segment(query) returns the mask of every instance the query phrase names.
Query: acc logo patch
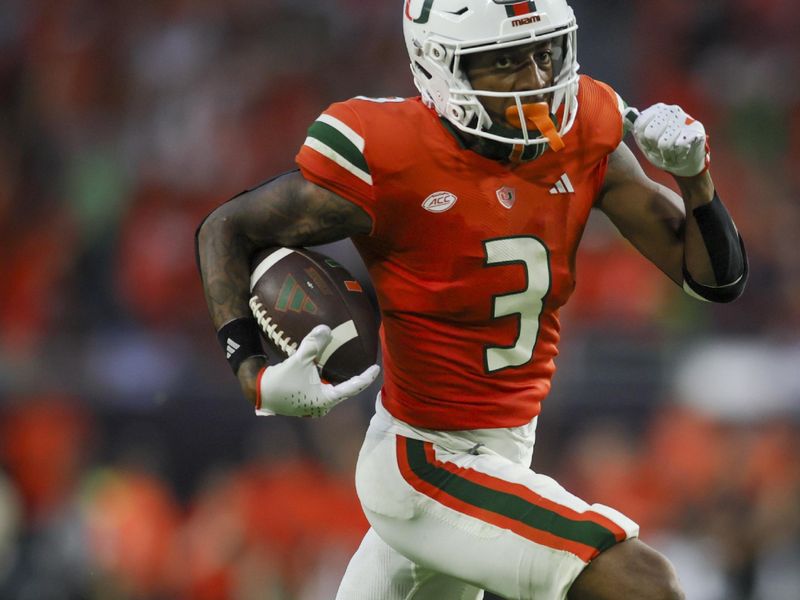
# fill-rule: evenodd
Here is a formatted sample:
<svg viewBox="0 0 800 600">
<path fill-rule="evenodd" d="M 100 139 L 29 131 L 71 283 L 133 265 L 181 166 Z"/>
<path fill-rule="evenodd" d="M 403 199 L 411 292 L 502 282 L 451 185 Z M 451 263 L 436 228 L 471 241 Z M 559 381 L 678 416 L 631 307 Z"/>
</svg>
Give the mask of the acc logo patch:
<svg viewBox="0 0 800 600">
<path fill-rule="evenodd" d="M 438 213 L 444 212 L 452 208 L 457 201 L 457 197 L 452 193 L 444 191 L 439 191 L 428 196 L 422 204 L 422 207 L 429 212 Z"/>
</svg>

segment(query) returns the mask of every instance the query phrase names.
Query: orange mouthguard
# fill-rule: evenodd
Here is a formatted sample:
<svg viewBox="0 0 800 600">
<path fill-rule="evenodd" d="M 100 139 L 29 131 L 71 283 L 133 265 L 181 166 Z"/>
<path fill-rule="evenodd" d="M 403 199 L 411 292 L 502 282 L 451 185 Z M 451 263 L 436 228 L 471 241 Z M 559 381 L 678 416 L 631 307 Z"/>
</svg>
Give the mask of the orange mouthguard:
<svg viewBox="0 0 800 600">
<path fill-rule="evenodd" d="M 534 128 L 540 132 L 548 141 L 550 148 L 557 153 L 565 147 L 564 141 L 558 133 L 554 124 L 550 117 L 549 106 L 547 102 L 538 102 L 536 103 L 528 103 L 522 105 L 522 109 L 528 129 Z M 512 126 L 521 129 L 522 125 L 520 119 L 519 112 L 516 105 L 506 108 L 506 119 Z"/>
</svg>

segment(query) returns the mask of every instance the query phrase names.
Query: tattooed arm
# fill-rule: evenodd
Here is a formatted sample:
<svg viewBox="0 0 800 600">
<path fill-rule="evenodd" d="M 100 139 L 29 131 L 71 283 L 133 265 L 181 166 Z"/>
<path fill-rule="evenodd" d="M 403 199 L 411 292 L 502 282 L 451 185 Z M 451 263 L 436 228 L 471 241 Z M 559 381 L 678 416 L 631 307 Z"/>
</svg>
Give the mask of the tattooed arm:
<svg viewBox="0 0 800 600">
<path fill-rule="evenodd" d="M 250 256 L 258 249 L 274 246 L 302 246 L 328 243 L 359 234 L 368 234 L 372 228 L 371 218 L 361 209 L 354 204 L 327 190 L 305 180 L 296 170 L 241 195 L 222 205 L 209 215 L 199 230 L 197 240 L 198 257 L 205 295 L 212 320 L 216 329 L 233 319 L 252 315 L 248 305 L 249 295 Z M 264 364 L 263 358 L 251 357 L 241 364 L 237 374 L 245 396 L 255 404 L 257 374 Z"/>
</svg>

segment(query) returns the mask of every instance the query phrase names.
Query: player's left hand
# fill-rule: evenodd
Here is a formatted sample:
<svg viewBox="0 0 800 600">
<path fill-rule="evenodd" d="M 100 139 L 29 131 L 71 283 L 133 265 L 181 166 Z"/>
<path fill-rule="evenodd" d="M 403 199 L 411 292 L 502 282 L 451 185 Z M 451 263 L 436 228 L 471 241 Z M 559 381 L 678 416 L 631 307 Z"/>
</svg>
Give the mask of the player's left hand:
<svg viewBox="0 0 800 600">
<path fill-rule="evenodd" d="M 705 129 L 702 123 L 692 118 L 679 106 L 658 103 L 639 113 L 633 125 L 633 134 L 637 144 L 649 161 L 657 167 L 680 177 L 693 177 L 704 171 L 710 160 Z"/>
</svg>

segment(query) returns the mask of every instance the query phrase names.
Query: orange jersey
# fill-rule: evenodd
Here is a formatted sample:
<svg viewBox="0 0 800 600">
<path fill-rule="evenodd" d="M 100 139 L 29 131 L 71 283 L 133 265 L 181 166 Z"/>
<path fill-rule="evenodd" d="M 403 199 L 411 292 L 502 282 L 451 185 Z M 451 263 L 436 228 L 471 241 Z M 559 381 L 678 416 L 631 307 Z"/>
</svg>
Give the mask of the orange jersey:
<svg viewBox="0 0 800 600">
<path fill-rule="evenodd" d="M 353 99 L 330 106 L 312 126 L 296 160 L 305 178 L 357 204 L 373 218 L 373 232 L 353 239 L 369 271 L 378 296 L 382 317 L 381 336 L 384 364 L 383 404 L 392 415 L 414 426 L 442 430 L 512 427 L 527 423 L 540 412 L 540 404 L 549 391 L 560 332 L 558 312 L 575 287 L 575 253 L 592 206 L 604 180 L 608 155 L 621 143 L 623 128 L 619 97 L 607 86 L 584 76 L 580 80 L 579 109 L 573 128 L 563 137 L 567 148 L 518 165 L 503 164 L 466 149 L 420 99 Z"/>
</svg>

